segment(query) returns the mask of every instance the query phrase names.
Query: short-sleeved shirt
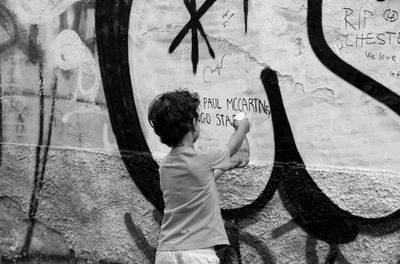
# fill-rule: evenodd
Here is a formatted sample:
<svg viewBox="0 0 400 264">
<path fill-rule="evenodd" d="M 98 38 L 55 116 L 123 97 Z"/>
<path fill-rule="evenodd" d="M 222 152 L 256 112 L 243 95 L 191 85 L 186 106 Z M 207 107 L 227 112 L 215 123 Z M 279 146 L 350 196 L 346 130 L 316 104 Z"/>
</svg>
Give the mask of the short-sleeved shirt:
<svg viewBox="0 0 400 264">
<path fill-rule="evenodd" d="M 228 146 L 219 147 L 207 152 L 203 152 L 197 151 L 189 147 L 183 146 L 172 149 L 169 154 L 162 159 L 160 163 L 160 179 L 161 187 L 165 204 L 164 215 L 160 231 L 158 250 L 180 250 L 197 249 L 211 247 L 218 245 L 229 245 L 221 214 L 219 201 L 214 176 L 213 169 L 219 169 L 225 171 L 229 169 L 230 163 L 230 154 Z"/>
</svg>

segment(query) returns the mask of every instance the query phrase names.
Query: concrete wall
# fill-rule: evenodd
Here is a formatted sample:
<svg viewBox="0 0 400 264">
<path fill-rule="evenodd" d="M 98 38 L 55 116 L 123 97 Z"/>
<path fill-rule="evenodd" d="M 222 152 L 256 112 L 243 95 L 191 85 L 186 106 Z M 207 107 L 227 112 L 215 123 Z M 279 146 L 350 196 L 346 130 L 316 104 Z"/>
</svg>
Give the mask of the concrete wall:
<svg viewBox="0 0 400 264">
<path fill-rule="evenodd" d="M 217 181 L 227 232 L 233 246 L 218 253 L 222 263 L 400 263 L 400 164 L 398 160 L 400 145 L 400 68 L 399 1 L 351 0 L 194 1 L 186 7 L 183 1 L 115 0 L 100 1 L 90 0 L 2 0 L 0 4 L 0 173 L 0 263 L 131 263 L 153 263 L 163 206 L 158 180 L 158 160 L 169 150 L 160 144 L 147 122 L 147 106 L 156 94 L 181 87 L 198 92 L 201 97 L 202 129 L 197 148 L 207 149 L 217 144 L 224 144 L 232 130 L 230 123 L 236 113 L 245 109 L 252 125 L 249 137 L 251 162 L 248 167 L 231 171 Z"/>
</svg>

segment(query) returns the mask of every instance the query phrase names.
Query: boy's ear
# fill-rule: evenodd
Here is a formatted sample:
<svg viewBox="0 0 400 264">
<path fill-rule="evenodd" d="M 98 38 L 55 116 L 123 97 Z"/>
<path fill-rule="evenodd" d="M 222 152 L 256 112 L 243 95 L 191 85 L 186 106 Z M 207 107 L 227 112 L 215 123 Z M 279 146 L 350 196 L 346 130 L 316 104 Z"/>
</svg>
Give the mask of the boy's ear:
<svg viewBox="0 0 400 264">
<path fill-rule="evenodd" d="M 187 125 L 187 126 L 190 130 L 194 130 L 195 129 L 195 125 L 193 120 L 192 122 L 188 122 Z"/>
<path fill-rule="evenodd" d="M 196 131 L 196 123 L 197 121 L 194 117 L 191 124 L 191 129 L 192 131 Z"/>
</svg>

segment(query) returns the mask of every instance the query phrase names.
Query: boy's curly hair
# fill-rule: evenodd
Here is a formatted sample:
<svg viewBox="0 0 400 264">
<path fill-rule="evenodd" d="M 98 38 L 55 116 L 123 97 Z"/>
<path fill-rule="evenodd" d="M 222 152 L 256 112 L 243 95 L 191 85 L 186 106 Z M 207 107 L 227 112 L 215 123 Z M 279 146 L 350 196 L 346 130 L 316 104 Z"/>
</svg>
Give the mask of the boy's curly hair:
<svg viewBox="0 0 400 264">
<path fill-rule="evenodd" d="M 171 147 L 176 147 L 186 134 L 194 128 L 193 123 L 193 119 L 199 119 L 198 108 L 200 103 L 199 98 L 197 93 L 191 93 L 186 90 L 182 89 L 170 92 L 166 92 L 157 96 L 151 103 L 149 107 L 148 118 L 150 124 L 153 128 L 155 132 L 160 138 L 161 142 Z"/>
</svg>

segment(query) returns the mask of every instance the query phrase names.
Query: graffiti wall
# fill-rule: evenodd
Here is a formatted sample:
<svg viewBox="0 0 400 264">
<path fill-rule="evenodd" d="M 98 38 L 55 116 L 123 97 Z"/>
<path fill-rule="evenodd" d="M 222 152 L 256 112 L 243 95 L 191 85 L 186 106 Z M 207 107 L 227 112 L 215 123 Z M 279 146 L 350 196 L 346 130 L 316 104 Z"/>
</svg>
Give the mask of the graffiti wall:
<svg viewBox="0 0 400 264">
<path fill-rule="evenodd" d="M 398 1 L 270 0 L 165 0 L 161 1 L 129 0 L 2 0 L 0 7 L 0 263 L 153 263 L 164 205 L 159 185 L 158 162 L 169 150 L 159 142 L 147 121 L 147 110 L 150 102 L 158 93 L 183 88 L 199 93 L 201 132 L 196 148 L 203 150 L 225 143 L 232 132 L 233 117 L 240 111 L 246 112 L 251 124 L 249 135 L 250 162 L 247 167 L 229 171 L 217 181 L 224 220 L 231 246 L 217 252 L 222 263 L 400 263 L 400 166 L 398 160 L 400 145 L 400 34 L 398 30 L 400 6 Z"/>
</svg>

